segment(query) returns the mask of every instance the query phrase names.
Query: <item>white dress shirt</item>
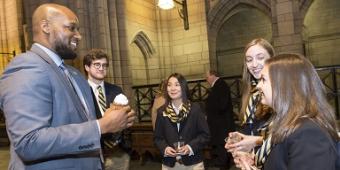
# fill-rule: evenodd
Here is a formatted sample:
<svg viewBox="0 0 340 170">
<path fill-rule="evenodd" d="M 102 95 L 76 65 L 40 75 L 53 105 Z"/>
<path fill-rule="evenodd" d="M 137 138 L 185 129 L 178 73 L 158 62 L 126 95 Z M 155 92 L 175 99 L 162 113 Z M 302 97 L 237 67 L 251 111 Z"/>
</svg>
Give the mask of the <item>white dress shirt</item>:
<svg viewBox="0 0 340 170">
<path fill-rule="evenodd" d="M 98 89 L 97 89 L 99 85 L 102 87 L 103 94 L 106 101 L 105 91 L 104 82 L 103 80 L 100 84 L 97 84 L 88 79 L 88 82 L 92 89 L 96 98 L 97 105 L 100 107 L 98 95 L 99 95 L 99 93 Z M 101 113 L 102 116 L 104 116 L 104 113 L 102 109 L 99 109 Z"/>
</svg>

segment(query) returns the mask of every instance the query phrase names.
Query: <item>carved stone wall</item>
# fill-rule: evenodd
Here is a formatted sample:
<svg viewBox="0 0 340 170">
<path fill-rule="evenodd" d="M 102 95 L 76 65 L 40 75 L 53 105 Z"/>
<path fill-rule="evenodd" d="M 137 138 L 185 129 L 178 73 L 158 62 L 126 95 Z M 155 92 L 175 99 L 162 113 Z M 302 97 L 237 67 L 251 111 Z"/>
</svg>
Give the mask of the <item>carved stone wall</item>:
<svg viewBox="0 0 340 170">
<path fill-rule="evenodd" d="M 340 51 L 338 47 L 340 42 L 340 21 L 339 17 L 340 5 L 340 1 L 336 0 L 238 0 L 206 0 L 207 4 L 207 22 L 209 42 L 209 49 L 210 67 L 215 68 L 224 75 L 239 75 L 242 69 L 243 55 L 243 49 L 246 43 L 252 39 L 257 37 L 261 37 L 265 38 L 272 43 L 275 49 L 276 53 L 291 52 L 305 54 L 316 66 L 335 65 L 340 64 Z"/>
</svg>

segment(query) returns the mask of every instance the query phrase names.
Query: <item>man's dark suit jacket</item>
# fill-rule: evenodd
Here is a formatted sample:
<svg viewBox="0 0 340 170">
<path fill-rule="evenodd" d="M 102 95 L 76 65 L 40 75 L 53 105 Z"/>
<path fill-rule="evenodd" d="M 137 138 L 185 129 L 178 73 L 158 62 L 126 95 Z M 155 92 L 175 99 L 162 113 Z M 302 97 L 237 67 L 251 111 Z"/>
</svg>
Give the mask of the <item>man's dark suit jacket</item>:
<svg viewBox="0 0 340 170">
<path fill-rule="evenodd" d="M 274 147 L 269 155 L 264 165 L 264 170 L 335 170 L 335 163 L 336 157 L 335 142 L 326 131 L 322 129 L 316 124 L 310 120 L 305 120 L 298 129 L 286 138 L 283 142 L 278 144 Z"/>
<path fill-rule="evenodd" d="M 210 92 L 206 101 L 206 107 L 207 121 L 210 129 L 211 135 L 211 144 L 216 145 L 225 144 L 224 139 L 228 134 L 230 132 L 235 130 L 235 126 L 233 116 L 233 108 L 230 93 L 230 89 L 229 87 L 222 78 L 217 79 Z"/>
<path fill-rule="evenodd" d="M 122 89 L 118 86 L 105 82 L 104 83 L 105 94 L 106 100 L 106 107 L 109 108 L 111 103 L 113 102 L 115 97 L 119 94 L 123 93 Z M 101 113 L 99 109 L 98 104 L 99 103 L 95 102 L 95 105 L 96 113 Z M 93 92 L 92 90 L 92 94 L 95 100 L 96 102 L 97 101 L 96 96 L 95 97 Z"/>
<path fill-rule="evenodd" d="M 167 106 L 165 104 L 157 110 L 157 116 L 154 135 L 154 140 L 157 147 L 160 151 L 162 156 L 167 146 L 173 147 L 173 142 L 178 142 L 180 137 L 185 141 L 185 144 L 189 144 L 193 150 L 194 155 L 190 156 L 186 155 L 182 157 L 182 161 L 184 165 L 192 165 L 203 161 L 202 151 L 205 146 L 208 142 L 210 137 L 209 132 L 208 126 L 206 122 L 205 117 L 201 110 L 199 105 L 195 103 L 192 103 L 191 109 L 188 115 L 187 119 L 180 123 L 180 129 L 178 133 L 177 127 L 177 123 L 172 123 L 168 117 L 163 116 L 163 112 Z M 172 167 L 175 165 L 176 159 L 175 157 L 163 157 L 163 164 L 167 166 Z"/>
<path fill-rule="evenodd" d="M 106 100 L 106 107 L 109 108 L 111 103 L 112 103 L 117 95 L 122 94 L 123 94 L 121 87 L 105 82 L 104 83 L 105 94 Z M 117 134 L 108 133 L 108 134 L 101 135 L 103 139 L 110 140 L 114 142 L 117 140 L 119 140 L 119 144 L 118 144 L 123 150 L 128 151 L 127 141 L 125 141 L 121 134 Z M 101 112 L 99 109 L 98 102 L 97 104 L 97 99 L 93 92 L 93 88 L 92 90 L 92 94 L 95 105 L 96 114 L 97 118 L 101 118 L 102 117 Z M 118 139 L 117 139 L 117 135 L 118 135 Z M 103 147 L 103 144 L 102 145 Z"/>
</svg>

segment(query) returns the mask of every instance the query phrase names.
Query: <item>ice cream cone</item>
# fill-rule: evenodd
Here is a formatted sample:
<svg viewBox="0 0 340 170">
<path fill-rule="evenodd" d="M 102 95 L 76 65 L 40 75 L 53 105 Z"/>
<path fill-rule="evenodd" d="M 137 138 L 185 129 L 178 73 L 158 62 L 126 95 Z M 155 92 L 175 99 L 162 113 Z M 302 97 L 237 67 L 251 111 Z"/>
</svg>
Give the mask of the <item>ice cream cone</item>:
<svg viewBox="0 0 340 170">
<path fill-rule="evenodd" d="M 117 110 L 118 110 L 128 105 L 128 100 L 126 96 L 122 94 L 120 94 L 116 96 L 114 100 L 111 104 L 110 107 L 110 109 Z"/>
</svg>

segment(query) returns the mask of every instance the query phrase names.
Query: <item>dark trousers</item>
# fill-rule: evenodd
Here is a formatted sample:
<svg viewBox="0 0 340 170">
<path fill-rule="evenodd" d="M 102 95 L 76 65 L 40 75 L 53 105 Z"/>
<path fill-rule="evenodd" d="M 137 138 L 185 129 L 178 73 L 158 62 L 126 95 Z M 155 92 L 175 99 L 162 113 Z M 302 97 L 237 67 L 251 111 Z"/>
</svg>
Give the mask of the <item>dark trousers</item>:
<svg viewBox="0 0 340 170">
<path fill-rule="evenodd" d="M 231 162 L 232 158 L 232 156 L 227 151 L 224 147 L 224 144 L 221 144 L 217 145 L 212 145 L 211 155 L 212 157 L 212 165 L 216 167 L 226 168 L 230 167 Z"/>
</svg>

